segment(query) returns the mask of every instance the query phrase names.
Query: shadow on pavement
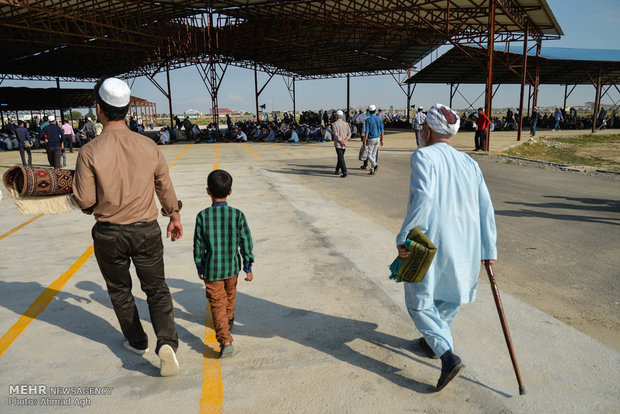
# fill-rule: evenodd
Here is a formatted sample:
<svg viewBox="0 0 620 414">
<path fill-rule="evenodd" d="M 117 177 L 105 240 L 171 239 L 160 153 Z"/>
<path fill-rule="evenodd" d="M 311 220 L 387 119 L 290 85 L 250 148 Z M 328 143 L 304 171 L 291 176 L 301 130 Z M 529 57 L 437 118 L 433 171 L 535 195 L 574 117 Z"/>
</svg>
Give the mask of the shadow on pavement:
<svg viewBox="0 0 620 414">
<path fill-rule="evenodd" d="M 403 367 L 397 367 L 362 354 L 346 344 L 358 339 L 410 359 L 415 362 L 437 370 L 439 375 L 439 366 L 410 355 L 424 355 L 416 350 L 411 340 L 397 337 L 377 331 L 378 324 L 346 318 L 285 306 L 266 300 L 253 297 L 238 291 L 236 305 L 234 334 L 259 338 L 267 338 L 280 337 L 317 350 L 342 361 L 379 375 L 399 386 L 424 394 L 435 393 L 435 385 L 422 383 L 402 375 Z M 183 290 L 174 293 L 172 298 L 188 312 L 179 312 L 175 307 L 175 317 L 200 324 L 204 326 L 204 315 L 207 310 L 203 284 L 170 277 L 167 282 L 170 287 Z M 190 347 L 208 358 L 218 358 L 220 353 L 201 343 L 199 347 Z M 509 395 L 465 376 L 461 377 L 466 380 L 505 397 Z M 196 300 L 198 294 L 203 301 Z"/>
<path fill-rule="evenodd" d="M 339 177 L 334 174 L 335 166 L 333 166 L 307 166 L 308 168 L 304 168 L 305 166 L 299 166 L 303 168 L 284 168 L 278 170 L 274 170 L 268 169 L 269 172 L 282 174 L 301 175 L 329 176 Z M 290 166 L 294 167 L 297 165 L 292 165 Z"/>
<path fill-rule="evenodd" d="M 90 292 L 89 298 L 107 307 L 113 312 L 113 308 L 107 292 L 99 284 L 89 281 L 81 281 L 76 284 L 77 288 Z M 204 346 L 203 340 L 192 333 L 182 326 L 176 324 L 179 341 L 186 344 L 193 350 L 202 354 Z M 196 312 L 188 313 L 175 306 L 174 311 L 175 319 L 181 319 L 204 326 L 205 323 L 204 318 L 205 311 L 203 302 L 203 308 Z M 135 296 L 135 301 L 143 323 L 151 323 L 148 311 L 148 305 L 144 299 Z M 185 282 L 193 291 L 188 291 L 174 292 L 172 295 L 173 303 L 182 303 L 179 299 L 189 294 L 192 298 L 192 302 L 196 302 L 195 297 L 197 288 L 190 283 L 177 279 L 171 279 Z M 119 329 L 116 329 L 118 335 L 122 338 L 122 334 Z M 169 278 L 165 281 L 171 286 Z M 156 374 L 159 376 L 159 369 Z"/>
<path fill-rule="evenodd" d="M 560 198 L 575 202 L 576 203 L 563 203 L 559 202 L 539 203 L 509 202 L 504 203 L 517 206 L 529 207 L 529 209 L 509 210 L 495 210 L 495 214 L 510 217 L 535 217 L 570 221 L 620 225 L 620 216 L 616 217 L 607 217 L 588 215 L 582 214 L 587 211 L 600 212 L 620 213 L 620 204 L 617 200 L 567 198 L 555 196 L 544 196 L 550 198 Z M 582 213 L 573 215 L 569 214 L 549 213 L 539 210 L 543 209 L 554 209 L 575 210 Z"/>
<path fill-rule="evenodd" d="M 0 290 L 3 294 L 0 305 L 14 312 L 19 315 L 23 314 L 58 327 L 62 329 L 90 340 L 107 346 L 110 350 L 122 363 L 123 368 L 133 371 L 140 372 L 148 376 L 159 376 L 159 368 L 151 364 L 148 360 L 131 354 L 122 347 L 123 337 L 119 330 L 104 319 L 70 302 L 74 301 L 89 304 L 91 300 L 84 297 L 50 289 L 47 293 L 55 296 L 49 306 L 41 312 L 40 308 L 32 307 L 24 312 L 21 292 L 43 292 L 47 288 L 35 282 L 10 282 L 0 281 Z M 81 282 L 95 284 L 91 282 Z"/>
<path fill-rule="evenodd" d="M 434 387 L 407 377 L 401 374 L 403 367 L 397 367 L 363 354 L 353 349 L 347 344 L 357 339 L 380 346 L 386 349 L 397 352 L 407 346 L 407 340 L 376 331 L 377 324 L 363 321 L 329 315 L 312 311 L 289 307 L 238 292 L 238 311 L 236 319 L 241 325 L 236 331 L 236 335 L 244 335 L 261 338 L 280 337 L 314 349 L 347 363 L 377 374 L 397 385 L 424 394 L 434 392 Z"/>
<path fill-rule="evenodd" d="M 549 206 L 557 208 L 573 208 L 579 210 L 584 210 L 608 212 L 612 212 L 620 214 L 620 200 L 585 198 L 579 198 L 559 196 L 544 196 L 545 198 L 560 199 L 575 203 L 581 203 L 579 204 L 555 203 L 549 203 Z"/>
</svg>

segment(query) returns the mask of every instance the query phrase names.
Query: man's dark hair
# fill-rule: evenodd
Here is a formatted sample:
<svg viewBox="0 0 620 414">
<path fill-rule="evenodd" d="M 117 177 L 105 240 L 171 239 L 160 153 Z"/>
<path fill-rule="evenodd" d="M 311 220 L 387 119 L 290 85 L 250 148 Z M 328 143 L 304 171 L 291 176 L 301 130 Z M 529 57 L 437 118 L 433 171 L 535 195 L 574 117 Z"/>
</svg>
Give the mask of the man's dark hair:
<svg viewBox="0 0 620 414">
<path fill-rule="evenodd" d="M 479 108 L 476 110 L 480 111 L 483 111 L 483 108 Z"/>
<path fill-rule="evenodd" d="M 208 176 L 207 181 L 207 185 L 209 189 L 211 195 L 216 198 L 224 198 L 228 196 L 230 192 L 232 185 L 233 180 L 231 175 L 224 170 L 219 169 L 211 172 Z"/>
<path fill-rule="evenodd" d="M 25 125 L 25 122 L 23 120 L 19 120 L 18 122 L 18 126 L 23 125 Z"/>
<path fill-rule="evenodd" d="M 124 120 L 129 108 L 129 104 L 123 107 L 115 107 L 110 105 L 103 101 L 99 94 L 99 89 L 103 83 L 107 78 L 101 78 L 96 84 L 94 88 L 95 94 L 95 101 L 100 107 L 102 111 L 106 117 L 109 121 L 117 121 Z"/>
</svg>

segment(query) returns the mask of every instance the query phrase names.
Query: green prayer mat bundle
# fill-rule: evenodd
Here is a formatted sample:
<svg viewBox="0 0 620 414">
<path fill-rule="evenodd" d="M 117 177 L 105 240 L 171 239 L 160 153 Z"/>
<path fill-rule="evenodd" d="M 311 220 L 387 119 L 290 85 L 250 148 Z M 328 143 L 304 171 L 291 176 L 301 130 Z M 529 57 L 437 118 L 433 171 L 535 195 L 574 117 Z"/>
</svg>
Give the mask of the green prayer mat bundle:
<svg viewBox="0 0 620 414">
<path fill-rule="evenodd" d="M 389 278 L 398 282 L 406 282 L 410 283 L 421 282 L 424 278 L 431 264 L 437 249 L 427 236 L 420 231 L 416 226 L 409 232 L 405 244 L 405 248 L 411 253 L 408 257 L 404 259 L 397 257 L 389 267 L 391 274 Z"/>
</svg>

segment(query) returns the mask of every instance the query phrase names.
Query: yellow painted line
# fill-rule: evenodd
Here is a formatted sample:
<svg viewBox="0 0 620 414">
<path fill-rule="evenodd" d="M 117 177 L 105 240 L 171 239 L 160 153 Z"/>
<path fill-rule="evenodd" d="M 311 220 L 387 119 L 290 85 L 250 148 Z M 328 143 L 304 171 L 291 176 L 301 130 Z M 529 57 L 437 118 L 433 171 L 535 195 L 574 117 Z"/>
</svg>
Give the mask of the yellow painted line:
<svg viewBox="0 0 620 414">
<path fill-rule="evenodd" d="M 0 357 L 24 331 L 27 327 L 40 313 L 44 311 L 56 295 L 77 272 L 90 257 L 94 251 L 94 247 L 92 244 L 69 268 L 66 272 L 61 275 L 44 290 L 28 309 L 18 320 L 0 339 Z M 188 144 L 183 150 L 168 166 L 170 168 L 176 163 L 192 144 Z M 40 217 L 38 216 L 20 226 L 20 228 Z"/>
<path fill-rule="evenodd" d="M 298 155 L 293 152 L 278 145 L 274 143 L 270 143 L 274 146 L 281 150 L 291 154 L 296 157 L 298 157 Z"/>
<path fill-rule="evenodd" d="M 248 144 L 244 142 L 243 144 L 249 152 L 253 154 L 256 159 L 260 160 L 260 157 L 247 145 Z"/>
<path fill-rule="evenodd" d="M 43 312 L 56 295 L 65 285 L 68 281 L 81 267 L 90 257 L 93 252 L 93 247 L 91 244 L 77 261 L 72 264 L 67 271 L 60 276 L 45 289 L 22 316 L 18 320 L 0 339 L 0 357 L 6 351 L 17 338 L 38 315 Z"/>
<path fill-rule="evenodd" d="M 40 214 L 21 224 L 5 233 L 1 235 L 0 236 L 0 240 L 14 233 L 25 226 L 29 224 L 42 217 L 43 215 L 44 214 Z"/>
<path fill-rule="evenodd" d="M 193 144 L 194 143 L 191 143 L 187 145 L 182 151 L 168 166 L 169 170 L 176 163 Z"/>
<path fill-rule="evenodd" d="M 223 406 L 223 383 L 221 373 L 221 361 L 219 357 L 220 346 L 216 339 L 213 321 L 209 306 L 207 301 L 205 324 L 205 335 L 203 353 L 203 379 L 200 403 L 200 414 L 206 414 L 221 413 Z M 215 142 L 215 161 L 213 169 L 215 170 L 219 168 L 219 161 L 218 144 Z"/>
<path fill-rule="evenodd" d="M 218 144 L 216 141 L 215 146 L 215 161 L 213 169 L 215 170 L 219 169 L 219 153 Z"/>
<path fill-rule="evenodd" d="M 221 413 L 223 406 L 223 383 L 221 373 L 221 365 L 219 357 L 219 350 L 220 346 L 216 339 L 211 313 L 208 304 L 206 308 L 205 329 L 205 335 L 203 355 L 203 380 L 200 403 L 200 413 L 204 414 Z"/>
</svg>

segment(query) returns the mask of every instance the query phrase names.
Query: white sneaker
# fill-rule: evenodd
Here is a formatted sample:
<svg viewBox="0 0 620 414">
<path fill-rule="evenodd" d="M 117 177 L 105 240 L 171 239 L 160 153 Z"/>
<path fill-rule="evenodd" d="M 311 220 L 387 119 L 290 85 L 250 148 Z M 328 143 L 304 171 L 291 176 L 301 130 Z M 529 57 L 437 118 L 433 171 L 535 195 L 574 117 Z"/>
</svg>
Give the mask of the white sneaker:
<svg viewBox="0 0 620 414">
<path fill-rule="evenodd" d="M 147 348 L 142 350 L 140 349 L 135 348 L 130 345 L 128 341 L 124 341 L 126 342 L 123 342 L 123 347 L 128 350 L 138 355 L 143 355 L 149 351 L 148 346 Z"/>
<path fill-rule="evenodd" d="M 159 355 L 161 362 L 160 376 L 167 376 L 173 376 L 179 374 L 179 365 L 174 351 L 171 346 L 166 344 L 161 347 L 159 351 Z"/>
</svg>

